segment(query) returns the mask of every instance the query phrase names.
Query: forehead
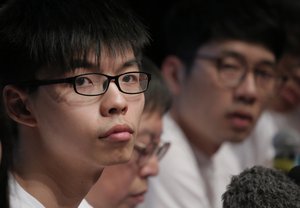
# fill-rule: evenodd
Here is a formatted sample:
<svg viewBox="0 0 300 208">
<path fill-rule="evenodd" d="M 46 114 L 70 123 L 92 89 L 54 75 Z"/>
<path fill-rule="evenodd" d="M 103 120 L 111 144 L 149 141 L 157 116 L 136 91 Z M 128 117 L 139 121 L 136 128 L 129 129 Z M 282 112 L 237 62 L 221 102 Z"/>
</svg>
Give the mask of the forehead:
<svg viewBox="0 0 300 208">
<path fill-rule="evenodd" d="M 99 67 L 100 69 L 105 71 L 110 70 L 118 69 L 128 62 L 134 62 L 137 64 L 138 61 L 133 52 L 133 51 L 128 49 L 128 50 L 123 51 L 119 51 L 115 53 L 108 52 L 107 50 L 103 50 L 101 51 L 101 55 L 102 56 L 98 57 L 95 52 L 89 52 L 88 56 L 86 61 L 91 64 Z"/>
<path fill-rule="evenodd" d="M 250 62 L 260 62 L 264 61 L 271 62 L 275 62 L 275 55 L 268 49 L 262 45 L 257 43 L 253 43 L 244 41 L 234 40 L 228 40 L 224 41 L 219 41 L 211 42 L 202 46 L 198 49 L 197 53 L 208 53 L 220 55 L 228 53 L 234 53 L 238 54 L 243 57 Z"/>
</svg>

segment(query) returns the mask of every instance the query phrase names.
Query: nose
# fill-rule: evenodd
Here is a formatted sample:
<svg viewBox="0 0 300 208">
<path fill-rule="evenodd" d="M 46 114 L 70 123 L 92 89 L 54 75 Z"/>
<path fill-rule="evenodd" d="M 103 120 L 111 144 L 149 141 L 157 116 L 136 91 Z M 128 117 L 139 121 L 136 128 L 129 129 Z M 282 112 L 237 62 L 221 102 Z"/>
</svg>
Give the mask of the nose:
<svg viewBox="0 0 300 208">
<path fill-rule="evenodd" d="M 117 114 L 126 114 L 126 113 L 128 109 L 128 103 L 125 97 L 125 94 L 121 92 L 120 91 L 115 83 L 116 82 L 111 82 L 105 94 L 103 95 L 100 110 L 102 115 L 105 116 L 109 116 Z"/>
<path fill-rule="evenodd" d="M 140 168 L 140 173 L 141 177 L 148 178 L 146 177 L 156 176 L 158 174 L 159 170 L 159 162 L 157 156 L 153 155 L 141 169 Z"/>
<path fill-rule="evenodd" d="M 252 104 L 257 100 L 258 92 L 257 86 L 255 80 L 253 73 L 247 73 L 243 80 L 241 82 L 235 89 L 235 99 L 240 102 L 242 102 L 246 104 Z"/>
</svg>

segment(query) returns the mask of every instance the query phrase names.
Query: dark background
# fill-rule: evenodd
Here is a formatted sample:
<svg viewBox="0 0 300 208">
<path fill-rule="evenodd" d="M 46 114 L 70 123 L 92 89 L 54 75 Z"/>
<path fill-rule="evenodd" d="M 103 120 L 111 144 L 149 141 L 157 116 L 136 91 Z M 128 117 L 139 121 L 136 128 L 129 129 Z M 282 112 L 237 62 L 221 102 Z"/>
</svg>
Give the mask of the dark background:
<svg viewBox="0 0 300 208">
<path fill-rule="evenodd" d="M 125 5 L 133 10 L 133 11 L 147 27 L 151 37 L 151 41 L 150 46 L 146 47 L 145 53 L 147 56 L 159 66 L 160 66 L 162 60 L 164 56 L 164 45 L 161 32 L 162 28 L 162 24 L 164 17 L 166 13 L 174 3 L 178 2 L 180 0 L 151 0 L 147 1 L 139 0 L 141 1 L 135 0 L 121 0 Z"/>
</svg>

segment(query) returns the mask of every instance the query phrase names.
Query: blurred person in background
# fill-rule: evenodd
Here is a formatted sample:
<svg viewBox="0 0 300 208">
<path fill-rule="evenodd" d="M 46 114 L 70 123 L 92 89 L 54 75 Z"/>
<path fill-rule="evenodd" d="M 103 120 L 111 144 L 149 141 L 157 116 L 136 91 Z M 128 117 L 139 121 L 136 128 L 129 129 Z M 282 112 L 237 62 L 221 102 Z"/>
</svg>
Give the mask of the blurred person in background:
<svg viewBox="0 0 300 208">
<path fill-rule="evenodd" d="M 241 142 L 249 136 L 262 112 L 266 108 L 276 89 L 282 81 L 275 66 L 282 52 L 284 35 L 279 23 L 278 10 L 267 0 L 248 0 L 244 1 L 230 0 L 219 1 L 215 0 L 209 1 L 197 1 L 183 1 L 172 8 L 166 18 L 164 30 L 167 53 L 161 67 L 162 73 L 174 97 L 172 107 L 169 113 L 164 117 L 162 141 L 171 141 L 172 147 L 160 164 L 160 172 L 158 176 L 150 179 L 149 191 L 146 196 L 145 201 L 140 207 L 151 208 L 155 207 L 174 208 L 222 208 L 221 198 L 232 175 L 241 172 L 239 161 L 228 145 L 229 142 Z"/>
<path fill-rule="evenodd" d="M 255 129 L 249 138 L 242 143 L 233 145 L 233 150 L 237 155 L 243 168 L 250 167 L 254 165 L 260 165 L 268 167 L 274 167 L 282 170 L 286 172 L 295 165 L 299 165 L 300 143 L 300 56 L 300 2 L 292 0 L 278 0 L 274 1 L 280 9 L 281 17 L 286 35 L 286 39 L 284 47 L 284 52 L 277 66 L 277 70 L 284 76 L 285 80 L 284 84 L 278 90 L 269 104 L 268 108 L 262 115 Z"/>
</svg>

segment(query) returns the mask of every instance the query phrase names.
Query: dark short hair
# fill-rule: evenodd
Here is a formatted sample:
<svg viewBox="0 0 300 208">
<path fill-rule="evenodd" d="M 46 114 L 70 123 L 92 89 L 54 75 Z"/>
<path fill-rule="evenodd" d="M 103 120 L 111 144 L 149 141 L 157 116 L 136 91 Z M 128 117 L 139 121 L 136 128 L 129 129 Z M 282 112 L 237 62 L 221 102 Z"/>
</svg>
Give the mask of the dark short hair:
<svg viewBox="0 0 300 208">
<path fill-rule="evenodd" d="M 164 41 L 166 44 L 166 55 L 170 54 L 175 55 L 182 59 L 187 64 L 192 64 L 196 51 L 203 45 L 213 41 L 232 40 L 238 40 L 260 44 L 270 50 L 278 58 L 282 53 L 282 49 L 284 41 L 284 34 L 276 6 L 272 4 L 272 0 L 197 0 L 184 0 L 174 5 L 170 10 L 166 16 L 163 27 Z"/>
<path fill-rule="evenodd" d="M 171 106 L 172 100 L 171 94 L 164 80 L 160 71 L 153 61 L 146 57 L 143 57 L 141 67 L 142 71 L 147 72 L 151 74 L 151 80 L 148 88 L 146 92 L 145 93 L 145 101 L 144 112 L 158 112 L 162 115 L 168 111 Z"/>
<path fill-rule="evenodd" d="M 49 73 L 61 73 L 68 70 L 71 70 L 77 59 L 81 59 L 85 62 L 90 51 L 95 52 L 95 58 L 100 59 L 101 52 L 104 50 L 111 55 L 121 55 L 129 49 L 133 51 L 136 56 L 140 54 L 143 47 L 148 41 L 148 34 L 141 22 L 132 15 L 132 13 L 116 4 L 111 0 L 8 0 L 0 10 L 0 54 L 1 84 L 11 81 L 15 82 L 31 80 L 41 68 L 50 66 L 52 71 L 46 71 Z"/>
<path fill-rule="evenodd" d="M 269 168 L 258 166 L 254 166 L 254 167 L 246 169 L 238 175 L 232 177 L 231 181 L 222 197 L 223 199 L 223 208 L 290 208 L 300 208 L 300 187 L 289 178 L 286 174 L 281 171 Z"/>
</svg>

